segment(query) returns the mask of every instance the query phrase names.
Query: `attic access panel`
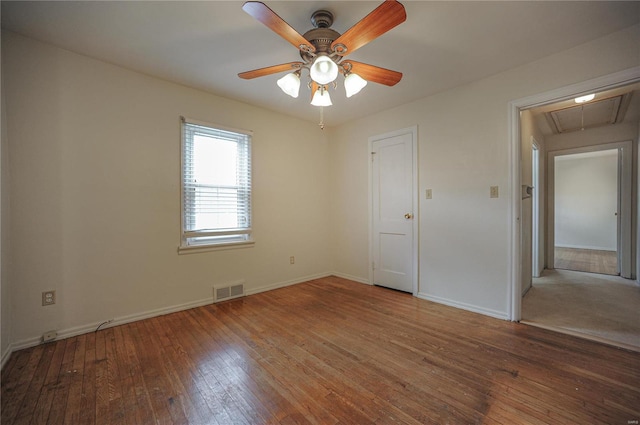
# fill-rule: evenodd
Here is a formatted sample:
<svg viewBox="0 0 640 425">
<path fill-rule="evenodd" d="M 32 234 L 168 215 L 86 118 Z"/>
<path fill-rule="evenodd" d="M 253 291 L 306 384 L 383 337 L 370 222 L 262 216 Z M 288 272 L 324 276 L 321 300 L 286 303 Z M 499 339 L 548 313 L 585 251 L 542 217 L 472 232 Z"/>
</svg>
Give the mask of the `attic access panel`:
<svg viewBox="0 0 640 425">
<path fill-rule="evenodd" d="M 553 129 L 557 134 L 614 124 L 623 120 L 631 95 L 631 93 L 595 101 L 554 111 L 547 112 L 547 118 Z"/>
</svg>

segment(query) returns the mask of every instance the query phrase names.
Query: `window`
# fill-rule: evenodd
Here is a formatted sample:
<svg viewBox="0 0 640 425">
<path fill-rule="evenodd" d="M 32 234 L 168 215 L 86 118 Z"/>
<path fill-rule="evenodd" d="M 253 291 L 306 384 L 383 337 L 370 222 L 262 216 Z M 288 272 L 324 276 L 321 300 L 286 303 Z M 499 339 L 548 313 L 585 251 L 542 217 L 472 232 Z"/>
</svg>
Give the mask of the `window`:
<svg viewBox="0 0 640 425">
<path fill-rule="evenodd" d="M 198 248 L 251 243 L 251 133 L 242 131 L 217 128 L 208 124 L 182 118 L 182 232 L 181 249 Z"/>
</svg>

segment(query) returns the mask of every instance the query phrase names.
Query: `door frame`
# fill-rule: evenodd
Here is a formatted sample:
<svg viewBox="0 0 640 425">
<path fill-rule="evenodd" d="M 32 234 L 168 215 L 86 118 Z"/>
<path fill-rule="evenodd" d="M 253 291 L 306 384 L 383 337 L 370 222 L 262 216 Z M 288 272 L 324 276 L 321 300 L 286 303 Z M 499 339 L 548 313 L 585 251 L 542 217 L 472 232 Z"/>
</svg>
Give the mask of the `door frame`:
<svg viewBox="0 0 640 425">
<path fill-rule="evenodd" d="M 511 101 L 508 105 L 509 169 L 509 186 L 510 205 L 508 217 L 509 223 L 509 232 L 510 258 L 508 258 L 508 277 L 509 281 L 507 293 L 508 307 L 508 316 L 510 321 L 521 321 L 521 250 L 520 246 L 521 240 L 520 232 L 521 228 L 521 140 L 520 111 L 573 98 L 578 96 L 632 84 L 640 81 L 640 66 L 621 71 L 546 92 Z"/>
<path fill-rule="evenodd" d="M 368 194 L 369 248 L 369 284 L 374 285 L 373 267 L 374 251 L 373 236 L 374 238 L 373 219 L 373 163 L 372 159 L 373 143 L 377 141 L 393 137 L 409 134 L 412 136 L 412 183 L 413 187 L 412 194 L 413 209 L 412 232 L 412 277 L 413 296 L 417 296 L 418 291 L 419 271 L 419 257 L 418 253 L 419 241 L 419 216 L 418 175 L 418 125 L 409 127 L 386 133 L 369 137 L 368 142 L 368 183 L 369 187 Z"/>
<path fill-rule="evenodd" d="M 532 157 L 532 183 L 533 187 L 532 202 L 532 252 L 532 273 L 533 277 L 539 277 L 543 268 L 541 265 L 540 245 L 541 203 L 540 193 L 541 195 L 541 177 L 540 173 L 541 169 L 540 163 L 541 151 L 539 142 L 531 135 Z"/>
<path fill-rule="evenodd" d="M 632 208 L 631 201 L 634 196 L 623 196 L 632 193 L 633 188 L 632 177 L 632 141 L 624 141 L 560 150 L 548 151 L 547 190 L 547 251 L 546 263 L 550 269 L 555 268 L 555 158 L 559 156 L 608 150 L 618 150 L 617 189 L 617 244 L 618 270 L 621 277 L 630 279 L 632 268 Z"/>
</svg>

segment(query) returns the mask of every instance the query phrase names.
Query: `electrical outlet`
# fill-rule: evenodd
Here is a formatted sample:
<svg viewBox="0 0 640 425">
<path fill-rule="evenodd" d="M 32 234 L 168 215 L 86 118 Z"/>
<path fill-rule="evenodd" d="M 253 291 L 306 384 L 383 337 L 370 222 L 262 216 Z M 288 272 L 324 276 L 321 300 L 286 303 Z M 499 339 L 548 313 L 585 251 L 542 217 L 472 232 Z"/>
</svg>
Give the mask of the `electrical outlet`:
<svg viewBox="0 0 640 425">
<path fill-rule="evenodd" d="M 45 332 L 42 337 L 42 341 L 45 342 L 47 342 L 55 340 L 57 337 L 57 331 L 53 330 L 51 331 Z"/>
<path fill-rule="evenodd" d="M 290 264 L 295 264 L 295 258 L 294 256 L 290 256 Z"/>
<path fill-rule="evenodd" d="M 55 290 L 52 290 L 48 291 L 42 292 L 42 306 L 52 305 L 55 304 L 56 300 L 56 292 Z"/>
<path fill-rule="evenodd" d="M 490 198 L 498 198 L 499 196 L 499 187 L 497 186 L 491 186 L 490 189 Z"/>
<path fill-rule="evenodd" d="M 432 189 L 426 189 L 426 199 L 432 199 Z"/>
</svg>

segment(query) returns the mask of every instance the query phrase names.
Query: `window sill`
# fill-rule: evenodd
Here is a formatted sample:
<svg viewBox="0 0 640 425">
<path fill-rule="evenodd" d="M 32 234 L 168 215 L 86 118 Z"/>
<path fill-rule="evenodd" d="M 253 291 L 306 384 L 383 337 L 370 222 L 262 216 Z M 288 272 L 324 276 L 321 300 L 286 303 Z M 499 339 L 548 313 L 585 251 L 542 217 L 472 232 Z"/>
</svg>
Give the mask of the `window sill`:
<svg viewBox="0 0 640 425">
<path fill-rule="evenodd" d="M 255 243 L 254 241 L 244 241 L 240 242 L 235 242 L 223 243 L 207 245 L 200 245 L 182 246 L 178 247 L 178 255 L 188 254 L 192 254 L 204 252 L 236 249 L 253 247 Z"/>
</svg>

